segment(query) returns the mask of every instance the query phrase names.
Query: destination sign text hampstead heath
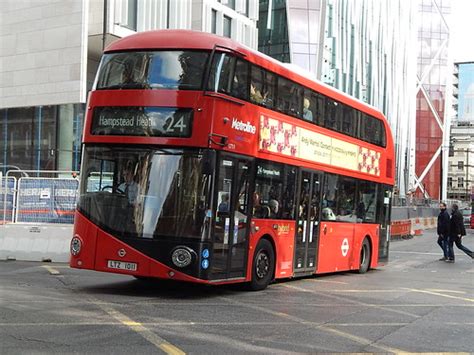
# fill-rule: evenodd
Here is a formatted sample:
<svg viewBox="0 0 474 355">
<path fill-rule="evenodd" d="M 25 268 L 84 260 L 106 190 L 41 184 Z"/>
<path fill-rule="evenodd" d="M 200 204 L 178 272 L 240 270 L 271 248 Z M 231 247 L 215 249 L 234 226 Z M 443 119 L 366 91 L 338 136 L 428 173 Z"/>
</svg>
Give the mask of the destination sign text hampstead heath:
<svg viewBox="0 0 474 355">
<path fill-rule="evenodd" d="M 96 135 L 116 135 L 139 136 L 164 137 L 190 137 L 192 130 L 192 109 L 175 108 L 165 107 L 125 107 L 96 107 L 94 110 L 91 130 L 91 134 Z"/>
</svg>

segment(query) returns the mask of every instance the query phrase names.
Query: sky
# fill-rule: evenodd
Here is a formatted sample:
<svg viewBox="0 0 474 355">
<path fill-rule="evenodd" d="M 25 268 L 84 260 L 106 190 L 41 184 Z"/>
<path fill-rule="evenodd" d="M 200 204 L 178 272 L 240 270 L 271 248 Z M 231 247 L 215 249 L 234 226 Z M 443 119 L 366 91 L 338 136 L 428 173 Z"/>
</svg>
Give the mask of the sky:
<svg viewBox="0 0 474 355">
<path fill-rule="evenodd" d="M 452 8 L 452 14 L 449 23 L 451 34 L 451 45 L 454 62 L 474 61 L 474 0 L 452 0 L 451 4 Z"/>
</svg>

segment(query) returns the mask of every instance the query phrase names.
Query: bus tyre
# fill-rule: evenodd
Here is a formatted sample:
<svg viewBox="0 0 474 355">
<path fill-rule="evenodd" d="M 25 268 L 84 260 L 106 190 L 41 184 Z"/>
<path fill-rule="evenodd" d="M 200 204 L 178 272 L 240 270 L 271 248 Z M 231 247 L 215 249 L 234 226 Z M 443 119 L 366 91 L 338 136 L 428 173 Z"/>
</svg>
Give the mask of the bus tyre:
<svg viewBox="0 0 474 355">
<path fill-rule="evenodd" d="M 272 280 L 275 266 L 275 256 L 272 244 L 267 239 L 261 239 L 258 243 L 255 250 L 252 267 L 252 279 L 249 284 L 249 288 L 254 291 L 262 290 L 266 288 L 270 282 Z"/>
<path fill-rule="evenodd" d="M 360 254 L 360 262 L 359 266 L 358 273 L 362 274 L 367 272 L 369 268 L 371 259 L 371 247 L 369 242 L 367 238 L 365 238 L 362 244 Z"/>
</svg>

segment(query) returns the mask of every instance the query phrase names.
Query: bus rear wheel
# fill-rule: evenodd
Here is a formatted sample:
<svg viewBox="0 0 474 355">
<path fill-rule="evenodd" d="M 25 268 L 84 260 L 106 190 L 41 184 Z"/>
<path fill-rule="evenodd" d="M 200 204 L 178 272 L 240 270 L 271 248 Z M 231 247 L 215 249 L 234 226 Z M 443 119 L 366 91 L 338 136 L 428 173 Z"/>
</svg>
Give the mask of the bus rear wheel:
<svg viewBox="0 0 474 355">
<path fill-rule="evenodd" d="M 261 239 L 258 243 L 255 251 L 253 260 L 252 269 L 252 279 L 249 284 L 249 288 L 254 291 L 262 290 L 266 288 L 271 281 L 272 280 L 275 266 L 275 256 L 272 244 L 267 239 Z"/>
<path fill-rule="evenodd" d="M 365 238 L 362 244 L 360 254 L 360 262 L 359 266 L 358 273 L 362 274 L 367 272 L 369 268 L 370 264 L 371 256 L 371 247 L 369 242 L 367 238 Z"/>
</svg>

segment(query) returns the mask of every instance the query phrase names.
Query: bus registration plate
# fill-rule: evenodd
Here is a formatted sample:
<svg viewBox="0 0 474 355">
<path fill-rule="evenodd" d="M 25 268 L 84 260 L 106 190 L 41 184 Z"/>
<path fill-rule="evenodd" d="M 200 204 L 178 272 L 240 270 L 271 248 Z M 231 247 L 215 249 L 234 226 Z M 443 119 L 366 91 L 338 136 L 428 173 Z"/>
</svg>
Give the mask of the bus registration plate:
<svg viewBox="0 0 474 355">
<path fill-rule="evenodd" d="M 125 270 L 130 271 L 137 271 L 137 264 L 135 263 L 127 262 L 112 260 L 108 260 L 108 268 L 115 269 Z"/>
</svg>

